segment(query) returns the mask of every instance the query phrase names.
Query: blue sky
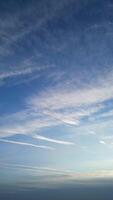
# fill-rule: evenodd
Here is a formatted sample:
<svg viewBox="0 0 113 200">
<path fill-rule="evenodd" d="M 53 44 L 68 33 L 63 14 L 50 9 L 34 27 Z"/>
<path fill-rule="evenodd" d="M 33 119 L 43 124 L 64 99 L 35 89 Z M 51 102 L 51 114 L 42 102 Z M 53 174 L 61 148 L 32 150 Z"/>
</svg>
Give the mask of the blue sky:
<svg viewBox="0 0 113 200">
<path fill-rule="evenodd" d="M 46 183 L 59 183 L 63 181 L 91 178 L 113 177 L 113 91 L 113 41 L 112 37 L 113 31 L 113 2 L 109 0 L 89 0 L 85 1 L 79 0 L 64 0 L 58 1 L 54 0 L 30 1 L 6 1 L 0 1 L 0 169 L 1 183 L 10 184 L 16 183 L 24 186 L 28 184 L 38 186 L 42 186 Z"/>
</svg>

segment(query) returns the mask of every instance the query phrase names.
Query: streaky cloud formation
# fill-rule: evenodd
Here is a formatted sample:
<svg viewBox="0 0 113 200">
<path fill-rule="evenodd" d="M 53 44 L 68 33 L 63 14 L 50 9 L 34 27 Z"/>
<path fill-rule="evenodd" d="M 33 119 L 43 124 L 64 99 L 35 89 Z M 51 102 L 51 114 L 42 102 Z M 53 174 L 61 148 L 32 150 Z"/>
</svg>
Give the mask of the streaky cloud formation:
<svg viewBox="0 0 113 200">
<path fill-rule="evenodd" d="M 0 138 L 0 142 L 12 144 L 20 145 L 24 146 L 28 146 L 32 147 L 45 149 L 50 150 L 54 150 L 54 148 L 48 146 L 38 145 L 33 144 L 29 143 L 21 142 L 11 140 L 1 139 Z"/>
<path fill-rule="evenodd" d="M 36 135 L 32 136 L 36 139 L 43 140 L 45 141 L 54 143 L 59 144 L 70 145 L 74 145 L 74 143 L 66 141 L 58 140 L 53 139 L 49 138 L 39 135 Z"/>
<path fill-rule="evenodd" d="M 109 179 L 113 177 L 113 161 L 112 157 L 113 147 L 113 55 L 113 4 L 112 0 L 59 0 L 49 0 L 33 1 L 26 0 L 12 1 L 0 1 L 0 164 L 1 168 L 0 173 L 0 185 L 8 186 L 15 185 L 19 188 L 39 187 L 51 185 L 60 185 L 60 183 L 75 182 L 75 180 L 98 179 Z"/>
</svg>

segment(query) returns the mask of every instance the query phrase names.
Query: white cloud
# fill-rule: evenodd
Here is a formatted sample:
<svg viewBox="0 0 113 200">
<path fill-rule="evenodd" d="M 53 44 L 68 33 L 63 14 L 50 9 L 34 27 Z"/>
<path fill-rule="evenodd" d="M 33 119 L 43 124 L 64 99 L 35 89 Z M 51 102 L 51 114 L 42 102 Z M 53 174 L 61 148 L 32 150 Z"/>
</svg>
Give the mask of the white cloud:
<svg viewBox="0 0 113 200">
<path fill-rule="evenodd" d="M 1 139 L 3 137 L 13 136 L 11 135 L 21 134 L 30 135 L 32 138 L 44 141 L 58 144 L 67 145 L 74 145 L 74 143 L 67 141 L 62 140 L 58 140 L 51 138 L 45 137 L 41 135 L 36 134 L 35 131 L 36 133 L 36 128 L 39 128 L 39 126 L 34 124 L 30 125 L 32 126 L 27 126 L 29 125 L 22 127 L 24 128 L 19 127 L 21 128 L 17 127 L 13 129 L 7 129 L 9 130 L 5 129 L 1 130 L 0 135 Z M 4 140 L 0 139 L 0 141 L 7 141 L 5 140 Z M 45 127 L 43 126 L 45 125 L 41 126 L 41 127 Z"/>
<path fill-rule="evenodd" d="M 0 80 L 1 80 L 12 77 L 17 76 L 19 76 L 32 73 L 34 70 L 35 69 L 30 68 L 26 68 L 28 69 L 24 69 L 19 71 L 14 71 L 4 72 L 0 74 Z"/>
<path fill-rule="evenodd" d="M 50 150 L 54 150 L 54 148 L 47 146 L 39 145 L 35 145 L 30 143 L 20 142 L 11 140 L 1 139 L 0 138 L 0 142 L 13 144 L 25 146 L 30 146 L 31 147 L 45 149 Z"/>
<path fill-rule="evenodd" d="M 90 131 L 89 134 L 94 135 L 97 133 L 94 131 Z"/>
<path fill-rule="evenodd" d="M 102 140 L 98 142 L 101 144 L 104 144 L 105 146 L 106 142 Z"/>
<path fill-rule="evenodd" d="M 58 124 L 59 122 L 60 124 L 60 122 L 65 124 L 74 125 L 78 125 L 79 124 L 79 120 L 78 119 L 77 120 L 78 116 L 76 117 L 75 113 L 70 112 L 72 113 L 67 112 L 69 113 L 61 112 L 59 112 L 51 111 L 51 109 L 49 110 L 45 110 L 44 109 L 43 114 L 51 118 L 52 119 L 56 120 Z"/>
<path fill-rule="evenodd" d="M 33 98 L 31 98 L 30 102 L 31 106 L 37 107 L 38 108 L 54 110 L 77 107 L 84 105 L 89 105 L 93 104 L 100 103 L 111 98 L 113 98 L 113 87 L 109 85 L 108 86 L 104 86 L 100 87 L 100 86 L 80 89 L 77 90 L 73 88 L 69 89 L 64 89 L 57 90 L 59 89 L 50 90 L 46 92 L 44 92 L 39 96 L 37 96 Z"/>
<path fill-rule="evenodd" d="M 113 98 L 113 87 L 111 83 L 111 78 L 109 78 L 109 81 L 103 82 L 103 78 L 98 86 L 97 84 L 89 86 L 82 88 L 78 87 L 74 88 L 71 82 L 69 87 L 65 86 L 63 82 L 63 86 L 59 86 L 52 89 L 51 88 L 42 92 L 37 94 L 38 95 L 33 96 L 25 102 L 25 109 L 18 113 L 14 113 L 7 118 L 7 122 L 9 119 L 9 126 L 5 124 L 6 119 L 4 118 L 4 124 L 0 132 L 0 137 L 7 137 L 8 135 L 21 134 L 25 134 L 34 137 L 34 133 L 36 138 L 48 142 L 60 144 L 71 145 L 71 142 L 67 141 L 63 141 L 59 139 L 45 137 L 40 135 L 36 135 L 41 129 L 43 133 L 43 128 L 56 126 L 57 125 L 66 125 L 66 124 L 74 126 L 80 126 L 81 120 L 85 117 L 90 117 L 94 114 L 98 114 L 105 106 L 103 102 L 112 98 Z M 90 134 L 94 134 L 94 132 L 90 132 Z M 13 120 L 13 125 L 11 124 Z"/>
<path fill-rule="evenodd" d="M 39 135 L 34 135 L 33 137 L 36 139 L 43 140 L 49 142 L 56 143 L 57 144 L 70 145 L 74 145 L 74 143 L 66 141 L 58 140 L 53 139 Z"/>
<path fill-rule="evenodd" d="M 29 82 L 40 77 L 41 73 L 45 70 L 49 68 L 53 68 L 55 66 L 51 65 L 45 65 L 43 66 L 38 64 L 34 61 L 37 57 L 37 55 L 34 55 L 34 56 L 28 59 L 26 59 L 22 61 L 21 62 L 21 63 L 16 66 L 11 67 L 7 67 L 7 69 L 3 70 L 4 69 L 0 70 L 0 81 L 4 81 L 4 83 L 6 83 L 5 81 L 10 78 L 17 77 L 18 79 L 13 82 L 13 85 L 18 84 L 25 82 Z M 28 76 L 28 78 L 26 81 L 25 76 Z"/>
</svg>

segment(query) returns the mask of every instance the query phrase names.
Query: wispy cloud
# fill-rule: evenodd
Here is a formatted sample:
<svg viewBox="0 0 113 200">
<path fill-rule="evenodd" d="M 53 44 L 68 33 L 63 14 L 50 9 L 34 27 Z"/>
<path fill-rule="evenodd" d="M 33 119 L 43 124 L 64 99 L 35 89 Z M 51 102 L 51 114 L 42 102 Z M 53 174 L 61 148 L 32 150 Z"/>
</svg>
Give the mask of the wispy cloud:
<svg viewBox="0 0 113 200">
<path fill-rule="evenodd" d="M 18 71 L 5 72 L 0 74 L 0 78 L 1 80 L 12 77 L 19 76 L 32 73 L 34 70 L 35 69 L 30 68 L 26 68 L 28 69 L 25 69 Z"/>
<path fill-rule="evenodd" d="M 46 141 L 49 142 L 56 143 L 57 144 L 70 145 L 74 145 L 74 143 L 66 141 L 58 140 L 53 139 L 39 135 L 34 135 L 33 138 Z"/>
<path fill-rule="evenodd" d="M 30 146 L 31 147 L 45 149 L 50 150 L 54 150 L 54 148 L 48 146 L 38 145 L 33 144 L 29 143 L 21 142 L 11 140 L 1 139 L 0 138 L 0 142 L 6 143 L 19 145 L 26 146 Z"/>
<path fill-rule="evenodd" d="M 35 139 L 40 140 L 47 142 L 59 144 L 66 145 L 74 145 L 74 143 L 67 141 L 61 140 L 57 140 L 52 138 L 44 137 L 46 136 L 39 135 L 35 133 L 33 133 L 37 131 L 32 131 L 32 127 L 29 131 L 29 127 L 24 128 L 26 127 L 22 128 L 24 129 L 19 129 L 17 126 L 17 129 L 3 130 L 2 130 L 0 135 L 2 136 L 0 137 L 5 137 L 13 135 L 20 134 L 31 135 L 31 137 Z M 32 147 L 32 144 L 26 143 L 20 143 L 15 141 L 0 139 L 1 142 L 7 142 L 12 143 L 14 142 L 15 144 L 26 145 L 31 145 Z M 35 148 L 35 146 L 39 147 L 37 145 L 33 145 Z M 36 130 L 36 127 L 35 128 Z M 32 133 L 29 133 L 30 132 Z"/>
<path fill-rule="evenodd" d="M 101 144 L 104 144 L 105 146 L 106 142 L 102 140 L 98 142 Z"/>
<path fill-rule="evenodd" d="M 49 109 L 49 108 L 54 110 L 56 109 L 71 108 L 84 105 L 87 105 L 99 103 L 107 100 L 111 98 L 113 98 L 113 87 L 109 85 L 107 86 L 108 85 L 104 86 L 104 84 L 101 88 L 100 86 L 95 87 L 85 88 L 80 90 L 68 89 L 70 90 L 63 89 L 65 90 L 55 90 L 55 88 L 52 92 L 51 90 L 41 94 L 39 98 L 39 96 L 32 99 L 31 100 L 31 104 L 37 107 L 39 107 L 43 109 Z M 38 98 L 38 102 L 37 99 L 37 97 Z"/>
<path fill-rule="evenodd" d="M 58 125 L 69 125 L 80 126 L 82 119 L 86 118 L 90 118 L 94 115 L 98 115 L 105 106 L 104 102 L 112 98 L 113 96 L 113 88 L 111 84 L 111 79 L 109 76 L 109 82 L 107 77 L 105 83 L 101 77 L 100 84 L 91 85 L 90 87 L 74 88 L 73 89 L 72 82 L 70 83 L 70 87 L 64 87 L 64 85 L 61 87 L 56 87 L 52 89 L 50 88 L 27 99 L 25 106 L 26 106 L 24 110 L 19 113 L 15 113 L 10 115 L 9 119 L 7 115 L 7 120 L 9 120 L 9 125 L 13 120 L 13 126 L 6 126 L 1 129 L 0 134 L 2 138 L 9 135 L 20 134 L 31 135 L 33 138 L 35 132 L 35 139 L 43 140 L 43 141 L 55 143 L 60 144 L 70 145 L 73 143 L 68 141 L 52 138 L 48 138 L 37 133 L 44 128 L 48 127 L 52 127 Z M 5 121 L 5 116 L 4 119 Z"/>
<path fill-rule="evenodd" d="M 100 137 L 102 140 L 99 141 L 100 144 L 105 145 L 107 146 L 105 147 L 112 149 L 113 147 L 113 137 L 107 136 L 102 137 L 104 136 Z"/>
<path fill-rule="evenodd" d="M 28 179 L 26 180 L 30 182 L 32 187 L 33 186 L 39 182 L 43 183 L 43 184 L 48 182 L 49 184 L 54 183 L 65 183 L 68 181 L 69 184 L 69 181 L 73 181 L 70 183 L 76 182 L 74 181 L 93 181 L 89 183 L 95 184 L 94 183 L 93 180 L 99 180 L 107 178 L 112 178 L 113 176 L 113 170 L 103 170 L 103 169 L 91 171 L 92 172 L 77 172 L 73 170 L 62 170 L 54 168 L 44 167 L 30 166 L 15 164 L 11 164 L 3 163 L 2 162 L 1 167 L 6 168 L 12 169 L 21 170 L 21 175 L 23 171 L 24 172 L 28 173 L 30 176 L 30 180 Z M 37 182 L 33 180 L 34 175 L 35 177 L 39 177 L 37 181 Z M 21 179 L 21 183 L 23 183 L 23 179 Z M 86 182 L 82 182 L 84 183 Z M 27 183 L 26 184 L 27 186 Z"/>
<path fill-rule="evenodd" d="M 18 169 L 19 171 L 19 169 L 23 170 L 27 172 L 31 171 L 32 176 L 34 173 L 36 176 L 41 175 L 39 176 L 44 175 L 48 175 L 48 179 L 49 181 L 49 176 L 53 175 L 55 175 L 53 176 L 58 175 L 59 181 L 62 180 L 63 180 L 62 177 L 63 179 L 62 175 L 65 175 L 64 178 L 64 180 L 78 180 L 87 179 L 85 180 L 89 179 L 100 178 L 104 178 L 113 177 L 113 170 L 110 169 L 106 170 L 101 169 L 99 170 L 93 170 L 90 172 L 83 172 L 85 173 L 80 172 L 76 172 L 76 170 L 63 169 L 59 169 L 53 168 L 46 166 L 48 167 L 40 166 L 41 167 L 36 166 L 24 165 L 21 164 L 1 163 L 1 167 L 5 167 L 13 169 Z M 41 173 L 42 171 L 42 175 Z M 61 174 L 61 177 L 60 176 Z"/>
<path fill-rule="evenodd" d="M 37 78 L 36 74 L 33 74 L 34 71 L 38 71 L 37 72 L 41 71 L 49 66 L 50 68 L 51 64 L 49 63 L 47 58 L 45 63 L 42 57 L 45 57 L 44 51 L 42 54 L 39 47 L 37 48 L 38 44 L 42 42 L 39 36 L 38 38 L 36 32 L 39 31 L 40 33 L 40 28 L 45 25 L 48 21 L 55 17 L 61 11 L 64 6 L 68 5 L 69 2 L 64 0 L 58 3 L 54 2 L 54 3 L 50 2 L 48 7 L 48 3 L 39 2 L 35 2 L 34 5 L 30 3 L 29 3 L 18 12 L 18 8 L 16 11 L 16 7 L 18 3 L 15 6 L 15 10 L 13 13 L 7 12 L 4 14 L 2 13 L 3 16 L 1 17 L 0 24 L 1 29 L 0 32 L 1 41 L 0 42 L 0 53 L 1 57 L 4 61 L 1 65 L 2 66 L 3 65 L 0 70 L 0 81 L 4 81 L 2 82 L 7 84 L 6 79 L 13 77 L 17 77 L 20 79 L 21 76 L 26 75 L 32 75 L 32 77 L 30 77 L 28 81 L 34 80 L 33 79 L 33 77 Z M 6 58 L 11 61 L 9 63 L 5 62 L 5 61 L 4 57 L 6 57 Z M 25 54 L 27 49 L 30 49 L 29 54 Z M 24 36 L 29 36 L 30 38 L 32 37 L 31 41 Z M 26 57 L 29 58 L 33 58 L 28 60 L 26 64 Z M 22 83 L 22 80 L 18 80 L 19 83 Z M 37 12 L 37 9 L 41 10 L 41 12 Z M 16 63 L 12 62 L 14 61 L 16 57 Z M 19 53 L 19 60 L 18 57 L 18 51 Z M 30 50 L 33 48 L 33 51 Z M 25 82 L 25 78 L 23 81 Z"/>
<path fill-rule="evenodd" d="M 11 13 L 12 12 L 8 13 L 8 12 L 3 15 L 3 19 L 1 20 L 0 21 L 1 30 L 0 31 L 0 35 L 3 42 L 1 42 L 0 53 L 3 57 L 4 56 L 10 55 L 15 53 L 15 50 L 21 49 L 22 50 L 24 49 L 26 45 L 23 44 L 23 39 L 28 42 L 27 43 L 29 46 L 29 43 L 25 37 L 31 34 L 32 34 L 32 36 L 33 40 L 37 41 L 37 38 L 35 34 L 35 31 L 37 31 L 50 20 L 56 16 L 56 18 L 59 12 L 66 6 L 70 3 L 69 2 L 68 0 L 65 1 L 63 0 L 61 1 L 56 3 L 56 1 L 52 2 L 49 3 L 49 7 L 48 4 L 48 3 L 41 1 L 43 2 L 35 2 L 34 6 L 30 3 L 29 3 L 18 12 L 18 9 L 16 9 L 16 4 L 15 7 L 15 12 Z M 37 10 L 41 10 L 41 12 L 37 12 Z M 73 2 L 73 0 L 70 1 Z"/>
<path fill-rule="evenodd" d="M 111 17 L 111 11 L 110 6 L 105 3 L 93 6 L 88 1 L 78 0 L 49 0 L 43 0 L 39 1 L 30 1 L 21 3 L 14 1 L 0 6 L 0 30 L 0 89 L 1 93 L 0 108 L 1 113 L 0 118 L 0 138 L 1 150 L 0 157 L 8 163 L 1 166 L 8 168 L 15 169 L 15 181 L 20 173 L 27 172 L 35 180 L 41 177 L 46 183 L 58 181 L 85 179 L 90 178 L 113 177 L 113 171 L 102 169 L 112 169 L 112 163 L 111 157 L 113 149 L 113 139 L 112 135 L 113 125 L 113 111 L 112 107 L 113 99 L 113 69 L 112 44 L 113 23 L 110 22 L 109 16 L 105 19 L 102 14 L 101 20 L 97 21 L 102 13 L 106 13 L 105 7 L 108 9 Z M 12 148 L 7 154 L 5 146 L 17 147 L 22 148 L 22 153 L 18 157 L 16 151 L 12 153 Z M 10 161 L 17 163 L 24 159 L 23 165 L 9 164 Z M 90 20 L 86 17 L 95 11 L 95 16 L 92 15 Z M 44 150 L 37 156 L 36 149 Z M 28 148 L 30 155 L 26 156 L 25 148 Z M 102 160 L 105 156 L 111 161 Z M 44 155 L 48 149 L 51 153 Z M 29 151 L 34 148 L 36 151 Z M 67 169 L 71 167 L 72 171 Z M 62 169 L 66 166 L 65 170 Z M 30 161 L 28 166 L 28 160 Z"/>
<path fill-rule="evenodd" d="M 11 163 L 1 162 L 1 167 L 3 167 L 18 169 L 18 170 L 21 169 L 25 171 L 30 171 L 38 174 L 38 172 L 39 172 L 41 176 L 41 172 L 45 174 L 58 174 L 56 175 L 60 174 L 58 175 L 63 174 L 70 174 L 73 172 L 70 170 L 62 169 L 58 169 L 46 166 L 33 166 L 27 165 L 17 164 Z"/>
<path fill-rule="evenodd" d="M 29 59 L 25 59 L 20 62 L 19 63 L 19 64 L 12 67 L 8 67 L 4 69 L 1 69 L 0 72 L 0 81 L 4 83 L 4 84 L 7 83 L 7 80 L 10 80 L 10 83 L 12 80 L 12 84 L 15 85 L 23 83 L 33 81 L 31 80 L 38 79 L 40 77 L 43 72 L 49 69 L 54 67 L 53 65 L 45 64 L 43 65 L 39 63 L 36 62 L 38 61 L 34 61 L 39 57 L 37 55 L 33 55 L 35 56 L 31 56 Z M 27 75 L 27 80 L 26 78 Z M 15 78 L 14 80 L 12 79 Z"/>
</svg>

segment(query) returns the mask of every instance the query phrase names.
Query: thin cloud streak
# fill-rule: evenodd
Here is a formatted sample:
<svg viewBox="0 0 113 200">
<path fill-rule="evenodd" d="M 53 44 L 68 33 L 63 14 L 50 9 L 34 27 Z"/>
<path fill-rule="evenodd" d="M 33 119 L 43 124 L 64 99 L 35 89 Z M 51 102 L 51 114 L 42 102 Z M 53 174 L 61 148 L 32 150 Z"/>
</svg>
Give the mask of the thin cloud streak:
<svg viewBox="0 0 113 200">
<path fill-rule="evenodd" d="M 44 172 L 44 171 L 48 173 L 49 171 L 49 173 L 53 173 L 56 174 L 54 173 L 59 174 L 69 174 L 73 172 L 74 171 L 62 169 L 58 169 L 49 167 L 45 167 L 41 166 L 40 167 L 34 166 L 28 166 L 30 165 L 26 166 L 28 165 L 17 164 L 13 164 L 1 162 L 1 167 L 13 168 L 27 170 L 25 171 L 31 170 L 29 171 L 39 172 L 37 171 L 42 172 L 40 171 Z"/>
<path fill-rule="evenodd" d="M 14 69 L 15 68 L 10 68 L 10 71 L 8 70 L 5 71 L 0 73 L 0 79 L 1 81 L 9 78 L 18 77 L 18 78 L 26 75 L 32 75 L 31 80 L 35 77 L 33 76 L 39 77 L 41 72 L 47 69 L 48 68 L 54 67 L 52 66 L 46 66 L 48 65 L 42 66 L 33 66 L 37 64 L 35 64 L 31 61 L 29 61 L 29 64 L 23 62 L 22 65 L 21 63 L 22 66 L 20 66 L 19 66 Z M 34 75 L 34 72 L 36 72 L 37 74 Z M 22 81 L 22 80 L 20 81 L 21 83 Z M 25 81 L 24 79 L 23 82 Z M 22 68 L 22 67 L 23 66 L 23 69 Z M 39 73 L 37 73 L 38 71 Z M 19 80 L 17 81 L 19 82 Z M 27 80 L 26 81 L 27 83 Z"/>
<path fill-rule="evenodd" d="M 19 142 L 11 140 L 1 139 L 0 138 L 0 142 L 13 144 L 25 146 L 28 146 L 36 148 L 40 148 L 50 150 L 54 150 L 54 148 L 47 146 L 40 145 L 36 145 L 29 143 Z"/>
<path fill-rule="evenodd" d="M 32 68 L 28 68 L 23 70 L 17 71 L 5 72 L 0 74 L 0 80 L 1 80 L 12 77 L 19 76 L 32 73 L 33 71 L 33 69 Z"/>
<path fill-rule="evenodd" d="M 14 135 L 19 134 L 28 135 L 28 134 L 33 138 L 38 140 L 42 140 L 42 141 L 54 143 L 64 145 L 74 145 L 74 143 L 67 141 L 62 140 L 58 140 L 50 138 L 36 134 L 34 134 L 35 130 L 34 131 L 32 130 L 34 127 L 34 126 L 29 129 L 29 127 L 23 127 L 23 129 L 18 129 L 18 127 L 13 130 L 14 129 L 9 130 L 11 129 L 7 130 L 6 128 L 6 130 L 2 130 L 1 133 L 1 137 L 5 137 Z M 1 138 L 0 141 L 2 140 L 3 141 Z M 30 135 L 29 133 L 30 131 Z M 36 130 L 36 127 L 35 128 Z"/>
<path fill-rule="evenodd" d="M 39 135 L 34 135 L 33 138 L 46 141 L 49 142 L 56 143 L 57 144 L 70 145 L 74 145 L 74 143 L 66 141 L 58 140 L 53 139 Z"/>
<path fill-rule="evenodd" d="M 71 180 L 69 181 L 80 180 L 87 180 L 103 178 L 112 178 L 113 176 L 113 170 L 110 169 L 106 170 L 101 169 L 99 170 L 95 170 L 91 172 L 87 172 L 81 173 L 83 172 L 77 172 L 73 170 L 62 170 L 53 168 L 45 167 L 28 166 L 24 165 L 13 164 L 1 163 L 1 167 L 5 168 L 4 167 L 12 169 L 19 169 L 23 170 L 27 172 L 31 172 L 31 175 L 40 176 L 45 176 L 47 175 L 49 179 L 51 176 L 51 175 L 56 179 L 53 181 Z M 41 173 L 42 171 L 42 175 Z"/>
</svg>

